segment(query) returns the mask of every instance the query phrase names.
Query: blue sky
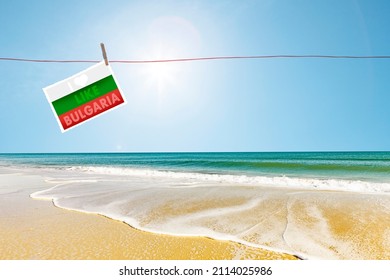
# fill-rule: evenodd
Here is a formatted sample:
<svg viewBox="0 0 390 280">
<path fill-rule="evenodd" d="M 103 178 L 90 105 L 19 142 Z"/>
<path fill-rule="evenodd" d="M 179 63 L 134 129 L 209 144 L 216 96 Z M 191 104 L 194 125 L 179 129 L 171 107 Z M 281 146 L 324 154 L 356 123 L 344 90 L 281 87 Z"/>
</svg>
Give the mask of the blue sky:
<svg viewBox="0 0 390 280">
<path fill-rule="evenodd" d="M 172 151 L 328 151 L 351 150 L 390 150 L 390 60 L 273 59 L 269 60 L 239 60 L 191 62 L 153 65 L 129 64 L 111 64 L 127 101 L 127 105 L 90 121 L 65 133 L 61 132 L 45 97 L 42 88 L 72 75 L 90 66 L 86 63 L 70 64 L 47 64 L 0 61 L 1 84 L 0 101 L 0 152 L 96 152 L 119 151 L 137 152 Z M 0 57 L 12 57 L 54 59 L 101 59 L 100 42 L 104 42 L 110 59 L 165 59 L 181 57 L 292 54 L 355 55 L 390 55 L 390 1 L 339 1 L 288 0 L 228 1 L 90 1 L 1 1 Z"/>
</svg>

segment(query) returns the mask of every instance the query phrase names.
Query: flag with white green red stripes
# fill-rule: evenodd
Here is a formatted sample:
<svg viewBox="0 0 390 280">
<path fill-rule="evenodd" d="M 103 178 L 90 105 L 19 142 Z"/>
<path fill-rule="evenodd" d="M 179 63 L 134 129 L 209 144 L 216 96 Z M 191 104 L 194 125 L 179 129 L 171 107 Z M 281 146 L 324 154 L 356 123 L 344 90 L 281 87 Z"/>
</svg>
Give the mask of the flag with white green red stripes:
<svg viewBox="0 0 390 280">
<path fill-rule="evenodd" d="M 49 102 L 56 117 L 62 132 L 64 132 L 84 122 L 110 110 L 126 103 L 125 99 L 122 95 L 112 71 L 110 65 L 106 65 L 103 61 L 71 77 L 44 88 L 43 90 Z"/>
</svg>

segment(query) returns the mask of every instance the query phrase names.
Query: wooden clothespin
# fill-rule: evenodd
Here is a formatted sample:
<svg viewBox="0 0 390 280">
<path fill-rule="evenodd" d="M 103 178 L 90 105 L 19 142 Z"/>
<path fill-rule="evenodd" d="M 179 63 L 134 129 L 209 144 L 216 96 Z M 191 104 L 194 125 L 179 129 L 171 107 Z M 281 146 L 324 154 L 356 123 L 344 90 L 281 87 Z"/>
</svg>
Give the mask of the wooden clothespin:
<svg viewBox="0 0 390 280">
<path fill-rule="evenodd" d="M 100 45 L 101 47 L 103 58 L 105 62 L 106 67 L 107 66 L 109 65 L 107 56 L 104 44 L 102 42 Z"/>
</svg>

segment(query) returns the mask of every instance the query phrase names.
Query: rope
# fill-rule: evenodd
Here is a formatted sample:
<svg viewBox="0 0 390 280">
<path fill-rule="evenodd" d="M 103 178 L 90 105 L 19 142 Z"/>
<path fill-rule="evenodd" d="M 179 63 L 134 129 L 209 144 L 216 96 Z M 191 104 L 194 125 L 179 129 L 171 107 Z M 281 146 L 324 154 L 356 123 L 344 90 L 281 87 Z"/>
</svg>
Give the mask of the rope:
<svg viewBox="0 0 390 280">
<path fill-rule="evenodd" d="M 198 61 L 215 60 L 222 60 L 245 59 L 295 59 L 299 58 L 324 59 L 390 59 L 390 55 L 370 56 L 360 56 L 338 55 L 257 55 L 255 56 L 218 56 L 206 57 L 184 58 L 169 59 L 155 60 L 109 60 L 110 63 L 131 64 L 163 63 L 182 62 Z M 24 62 L 47 63 L 96 63 L 101 62 L 98 60 L 61 60 L 39 59 L 14 58 L 10 57 L 0 57 L 0 61 L 15 61 Z"/>
</svg>

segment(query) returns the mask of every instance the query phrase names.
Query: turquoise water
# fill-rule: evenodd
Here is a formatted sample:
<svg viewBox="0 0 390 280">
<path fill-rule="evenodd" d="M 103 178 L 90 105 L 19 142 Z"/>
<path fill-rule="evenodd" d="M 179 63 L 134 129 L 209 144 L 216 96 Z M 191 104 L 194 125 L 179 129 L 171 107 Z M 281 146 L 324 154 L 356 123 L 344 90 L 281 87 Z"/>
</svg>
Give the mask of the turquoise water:
<svg viewBox="0 0 390 280">
<path fill-rule="evenodd" d="M 187 172 L 205 174 L 222 174 L 271 177 L 282 176 L 297 178 L 339 179 L 358 180 L 373 182 L 390 182 L 390 152 L 267 152 L 265 153 L 91 153 L 57 154 L 0 154 L 0 164 L 4 166 L 17 165 L 40 167 L 65 168 L 74 167 L 107 167 L 116 168 L 149 169 L 162 171 Z"/>
</svg>

